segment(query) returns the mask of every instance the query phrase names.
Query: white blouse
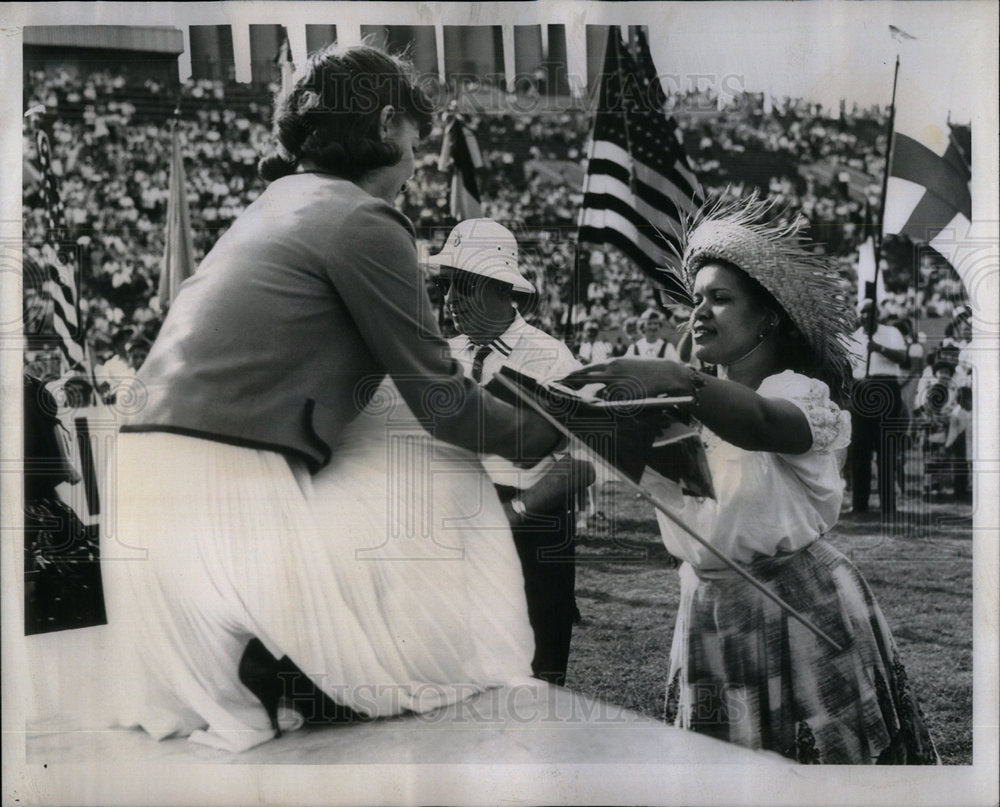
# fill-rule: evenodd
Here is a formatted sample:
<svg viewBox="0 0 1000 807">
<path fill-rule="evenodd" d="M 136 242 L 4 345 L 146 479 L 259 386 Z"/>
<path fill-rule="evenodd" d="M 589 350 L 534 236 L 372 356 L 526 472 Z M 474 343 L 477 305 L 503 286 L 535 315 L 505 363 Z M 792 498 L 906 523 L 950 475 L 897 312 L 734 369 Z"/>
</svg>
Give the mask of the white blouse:
<svg viewBox="0 0 1000 807">
<path fill-rule="evenodd" d="M 800 455 L 745 450 L 729 444 L 704 427 L 703 438 L 717 498 L 713 500 L 683 496 L 678 485 L 648 473 L 642 482 L 650 491 L 665 501 L 675 515 L 731 560 L 748 562 L 761 555 L 767 556 L 803 548 L 837 523 L 844 489 L 839 470 L 851 435 L 851 416 L 831 401 L 827 384 L 789 370 L 766 378 L 756 392 L 764 397 L 788 400 L 804 412 L 813 436 L 812 448 Z M 657 510 L 662 539 L 669 552 L 701 569 L 721 568 L 724 564 Z"/>
</svg>

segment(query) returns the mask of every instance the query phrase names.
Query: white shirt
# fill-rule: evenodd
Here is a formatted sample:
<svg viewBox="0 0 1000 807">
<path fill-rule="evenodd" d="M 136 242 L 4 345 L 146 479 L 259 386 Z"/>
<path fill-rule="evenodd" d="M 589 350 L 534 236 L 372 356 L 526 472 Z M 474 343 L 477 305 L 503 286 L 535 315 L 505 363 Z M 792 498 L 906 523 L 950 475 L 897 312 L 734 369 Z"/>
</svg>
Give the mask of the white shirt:
<svg viewBox="0 0 1000 807">
<path fill-rule="evenodd" d="M 865 375 L 868 341 L 868 336 L 865 328 L 858 328 L 852 336 L 849 348 L 854 379 L 863 379 Z M 907 353 L 907 344 L 901 332 L 895 327 L 879 323 L 874 335 L 874 341 L 887 348 Z M 901 377 L 904 371 L 901 366 L 880 353 L 872 351 L 868 372 L 868 376 L 884 376 Z"/>
<path fill-rule="evenodd" d="M 626 356 L 644 358 L 662 358 L 674 361 L 679 361 L 680 357 L 675 347 L 671 344 L 660 338 L 653 342 L 649 342 L 645 337 L 641 337 L 626 349 Z"/>
<path fill-rule="evenodd" d="M 727 557 L 738 562 L 750 562 L 755 556 L 794 551 L 806 546 L 833 527 L 838 519 L 845 486 L 839 472 L 844 449 L 850 444 L 851 416 L 832 402 L 825 383 L 788 370 L 764 379 L 757 392 L 762 396 L 790 401 L 803 411 L 810 426 L 814 443 L 806 453 L 797 455 L 745 450 L 726 442 L 704 428 L 703 437 L 717 499 L 702 499 L 682 495 L 679 485 L 647 472 L 641 483 L 664 500 L 676 516 Z M 670 553 L 701 569 L 721 568 L 724 564 L 657 510 L 662 540 Z"/>
<path fill-rule="evenodd" d="M 520 314 L 516 314 L 513 323 L 489 344 L 490 350 L 483 362 L 481 384 L 486 385 L 503 365 L 545 382 L 560 379 L 582 366 L 563 342 L 526 322 Z M 520 468 L 502 457 L 492 455 L 482 457 L 482 463 L 494 484 L 516 487 L 523 490 L 531 487 L 548 471 L 554 461 L 552 457 L 538 463 L 531 469 Z M 480 347 L 463 334 L 448 341 L 453 355 L 467 376 L 471 377 L 476 354 Z"/>
</svg>

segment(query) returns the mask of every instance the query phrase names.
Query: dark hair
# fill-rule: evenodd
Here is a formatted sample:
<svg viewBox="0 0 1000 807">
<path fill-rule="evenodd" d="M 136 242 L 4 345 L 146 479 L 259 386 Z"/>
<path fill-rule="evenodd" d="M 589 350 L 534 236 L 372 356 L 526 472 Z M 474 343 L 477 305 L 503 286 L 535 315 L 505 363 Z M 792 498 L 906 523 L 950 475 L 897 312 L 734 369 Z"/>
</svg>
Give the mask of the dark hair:
<svg viewBox="0 0 1000 807">
<path fill-rule="evenodd" d="M 301 160 L 309 160 L 321 170 L 354 181 L 369 171 L 397 163 L 402 156 L 396 147 L 381 140 L 378 131 L 380 113 L 389 104 L 418 127 L 421 137 L 429 135 L 432 120 L 430 100 L 416 83 L 412 65 L 367 44 L 344 49 L 332 45 L 311 55 L 305 71 L 288 94 L 276 96 L 273 126 L 274 151 L 259 162 L 258 171 L 268 182 L 295 172 Z"/>
</svg>

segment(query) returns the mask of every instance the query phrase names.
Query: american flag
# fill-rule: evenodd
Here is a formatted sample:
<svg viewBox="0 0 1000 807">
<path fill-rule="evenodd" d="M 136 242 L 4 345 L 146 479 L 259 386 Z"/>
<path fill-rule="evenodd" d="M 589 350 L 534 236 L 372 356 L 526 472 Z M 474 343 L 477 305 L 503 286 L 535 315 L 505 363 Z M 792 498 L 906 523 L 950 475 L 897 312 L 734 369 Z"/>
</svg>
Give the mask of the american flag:
<svg viewBox="0 0 1000 807">
<path fill-rule="evenodd" d="M 59 348 L 73 371 L 84 371 L 85 352 L 82 341 L 77 304 L 77 290 L 71 258 L 61 254 L 55 246 L 67 238 L 64 207 L 60 196 L 58 182 L 52 167 L 51 151 L 48 136 L 39 125 L 35 134 L 48 233 L 47 238 L 41 249 L 41 257 L 44 264 L 45 278 L 44 287 L 52 305 L 52 325 L 59 338 Z"/>
<path fill-rule="evenodd" d="M 451 171 L 450 213 L 457 221 L 482 217 L 481 198 L 476 177 L 476 169 L 482 167 L 483 161 L 475 136 L 464 124 L 461 117 L 453 111 L 445 116 L 443 141 L 438 166 L 441 172 Z"/>
<path fill-rule="evenodd" d="M 584 196 L 579 221 L 579 242 L 609 244 L 619 249 L 678 302 L 691 303 L 677 270 L 683 219 L 700 203 L 702 192 L 685 153 L 676 122 L 664 112 L 665 99 L 644 34 L 638 30 L 633 45 L 623 44 L 617 27 L 610 27 L 598 105 L 584 185 Z"/>
</svg>

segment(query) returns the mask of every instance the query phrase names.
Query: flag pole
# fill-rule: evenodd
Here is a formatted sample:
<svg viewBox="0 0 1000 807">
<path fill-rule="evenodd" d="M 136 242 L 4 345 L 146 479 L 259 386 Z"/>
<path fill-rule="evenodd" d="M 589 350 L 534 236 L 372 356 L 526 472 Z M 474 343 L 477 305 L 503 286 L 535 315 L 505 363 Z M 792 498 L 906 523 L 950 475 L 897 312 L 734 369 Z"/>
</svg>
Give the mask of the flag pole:
<svg viewBox="0 0 1000 807">
<path fill-rule="evenodd" d="M 887 196 L 887 191 L 894 149 L 893 145 L 894 133 L 895 105 L 900 59 L 897 53 L 895 63 L 893 85 L 888 124 L 886 158 L 883 174 L 880 198 L 880 220 L 875 232 L 875 254 L 876 260 L 874 282 L 876 289 L 882 260 L 882 253 L 884 220 Z M 871 307 L 866 328 L 869 341 L 873 336 L 876 330 L 877 318 L 877 298 Z M 871 350 L 866 354 L 865 377 L 869 377 L 871 357 Z"/>
<path fill-rule="evenodd" d="M 671 512 L 664 501 L 630 478 L 560 422 L 510 380 L 498 373 L 493 379 L 510 392 L 526 403 L 563 436 L 567 438 L 575 451 L 579 451 L 590 461 L 595 463 L 603 471 L 624 484 L 632 492 L 647 502 L 706 549 L 727 566 L 793 618 L 840 653 L 843 648 L 834 640 L 775 593 L 770 590 L 745 569 L 722 553 Z"/>
</svg>

